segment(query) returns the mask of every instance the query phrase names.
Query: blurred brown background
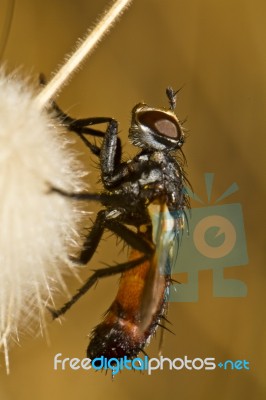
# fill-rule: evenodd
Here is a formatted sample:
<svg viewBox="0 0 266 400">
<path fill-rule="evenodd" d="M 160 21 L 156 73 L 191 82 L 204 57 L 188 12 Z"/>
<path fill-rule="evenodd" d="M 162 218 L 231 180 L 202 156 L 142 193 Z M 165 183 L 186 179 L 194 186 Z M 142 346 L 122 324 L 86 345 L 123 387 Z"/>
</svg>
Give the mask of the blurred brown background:
<svg viewBox="0 0 266 400">
<path fill-rule="evenodd" d="M 241 189 L 228 199 L 229 203 L 240 202 L 243 208 L 249 258 L 248 266 L 228 269 L 228 277 L 241 279 L 248 285 L 248 296 L 244 298 L 215 298 L 212 294 L 212 271 L 200 272 L 200 300 L 196 303 L 176 303 L 171 305 L 169 316 L 175 335 L 165 334 L 164 355 L 168 357 L 214 357 L 218 359 L 247 359 L 251 367 L 250 371 L 185 371 L 157 371 L 151 375 L 128 372 L 120 373 L 113 382 L 102 373 L 53 370 L 53 356 L 62 352 L 64 357 L 84 357 L 90 330 L 98 322 L 114 296 L 117 279 L 103 281 L 82 299 L 66 316 L 62 324 L 49 322 L 50 346 L 41 338 L 22 338 L 20 347 L 14 347 L 11 352 L 11 376 L 6 376 L 1 358 L 0 400 L 57 399 L 159 399 L 169 396 L 180 399 L 262 399 L 266 397 L 265 358 L 265 281 L 266 276 L 263 247 L 265 235 L 265 159 L 266 59 L 265 47 L 266 37 L 265 19 L 266 5 L 263 0 L 218 0 L 135 0 L 128 11 L 58 98 L 59 105 L 74 116 L 112 116 L 120 121 L 121 136 L 126 140 L 132 106 L 142 100 L 154 106 L 166 106 L 165 87 L 171 85 L 175 88 L 184 87 L 178 97 L 177 112 L 181 119 L 188 117 L 186 124 L 190 134 L 184 148 L 188 163 L 188 175 L 194 190 L 205 199 L 204 172 L 215 172 L 213 199 L 217 198 L 235 181 Z M 107 1 L 67 0 L 18 0 L 4 57 L 9 71 L 23 64 L 26 74 L 44 72 L 48 77 L 108 3 Z M 102 245 L 91 265 L 96 268 L 102 261 L 109 262 L 118 259 L 114 239 L 108 239 Z M 92 172 L 89 177 L 93 188 L 98 175 L 94 162 L 82 145 L 77 143 L 78 151 L 86 153 L 80 156 Z M 157 357 L 158 337 L 148 348 L 149 356 Z M 4 20 L 7 0 L 0 0 L 0 24 Z M 80 285 L 77 281 L 70 281 L 72 293 Z M 127 145 L 123 148 L 127 154 L 132 154 L 132 148 Z M 83 273 L 84 279 L 89 273 L 88 267 Z"/>
</svg>

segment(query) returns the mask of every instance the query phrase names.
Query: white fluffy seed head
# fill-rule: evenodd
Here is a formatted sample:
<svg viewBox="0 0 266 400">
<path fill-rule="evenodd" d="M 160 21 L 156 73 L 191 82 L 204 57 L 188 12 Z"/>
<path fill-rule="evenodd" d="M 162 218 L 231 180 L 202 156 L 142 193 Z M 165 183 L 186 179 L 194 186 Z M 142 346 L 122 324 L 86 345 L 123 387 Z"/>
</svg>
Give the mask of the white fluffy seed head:
<svg viewBox="0 0 266 400">
<path fill-rule="evenodd" d="M 44 110 L 40 111 L 35 101 L 36 90 L 30 88 L 27 82 L 17 78 L 15 74 L 6 77 L 2 69 L 0 73 L 0 283 L 0 345 L 6 353 L 6 363 L 8 359 L 8 345 L 11 340 L 18 340 L 20 332 L 32 330 L 33 322 L 38 322 L 38 326 L 43 329 L 46 302 L 52 301 L 52 295 L 56 288 L 65 287 L 62 275 L 65 270 L 73 268 L 68 260 L 69 247 L 77 242 L 77 225 L 81 214 L 74 203 L 57 194 L 49 193 L 49 184 L 70 191 L 82 190 L 82 172 L 73 152 L 69 149 L 67 137 L 69 133 L 64 133 L 59 121 Z"/>
</svg>

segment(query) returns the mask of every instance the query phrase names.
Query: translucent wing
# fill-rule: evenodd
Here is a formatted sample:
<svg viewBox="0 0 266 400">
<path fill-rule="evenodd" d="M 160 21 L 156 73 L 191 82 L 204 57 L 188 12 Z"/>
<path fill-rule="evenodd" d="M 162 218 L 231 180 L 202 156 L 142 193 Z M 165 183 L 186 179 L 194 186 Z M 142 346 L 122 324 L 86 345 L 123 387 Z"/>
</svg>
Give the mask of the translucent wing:
<svg viewBox="0 0 266 400">
<path fill-rule="evenodd" d="M 169 295 L 169 287 L 171 279 L 171 268 L 173 260 L 176 255 L 176 249 L 178 245 L 180 233 L 182 231 L 183 221 L 183 215 L 170 212 L 169 211 L 166 203 L 160 204 L 153 203 L 148 206 L 148 210 L 151 218 L 153 230 L 153 242 L 156 247 L 156 251 L 150 263 L 150 268 L 148 276 L 145 283 L 145 288 L 143 291 L 143 295 L 141 309 L 141 326 L 144 332 L 152 323 L 152 319 L 154 315 L 158 315 L 158 311 L 161 307 L 161 315 L 163 315 Z"/>
</svg>

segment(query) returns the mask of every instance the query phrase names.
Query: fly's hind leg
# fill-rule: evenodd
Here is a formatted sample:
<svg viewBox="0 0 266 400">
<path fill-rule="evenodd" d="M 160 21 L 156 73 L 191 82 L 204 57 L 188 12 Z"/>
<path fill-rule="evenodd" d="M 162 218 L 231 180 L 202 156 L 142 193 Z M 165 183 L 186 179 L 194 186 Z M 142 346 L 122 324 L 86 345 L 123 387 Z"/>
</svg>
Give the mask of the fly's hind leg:
<svg viewBox="0 0 266 400">
<path fill-rule="evenodd" d="M 63 307 L 57 310 L 48 308 L 52 315 L 53 319 L 55 319 L 62 315 L 71 308 L 71 306 L 79 300 L 98 280 L 102 278 L 112 276 L 124 272 L 133 268 L 147 260 L 150 257 L 146 255 L 136 259 L 132 260 L 121 264 L 96 270 L 94 272 L 88 279 L 82 287 L 78 289 L 77 293 L 66 303 L 65 303 Z"/>
</svg>

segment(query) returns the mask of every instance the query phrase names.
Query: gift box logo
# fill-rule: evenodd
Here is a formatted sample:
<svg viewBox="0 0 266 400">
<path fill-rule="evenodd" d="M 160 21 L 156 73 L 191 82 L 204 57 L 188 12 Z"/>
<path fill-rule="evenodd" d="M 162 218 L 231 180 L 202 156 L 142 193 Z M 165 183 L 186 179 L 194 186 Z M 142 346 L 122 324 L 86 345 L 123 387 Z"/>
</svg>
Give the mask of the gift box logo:
<svg viewBox="0 0 266 400">
<path fill-rule="evenodd" d="M 172 269 L 172 273 L 186 273 L 188 278 L 187 283 L 177 284 L 171 286 L 170 301 L 181 302 L 194 302 L 198 301 L 199 295 L 199 271 L 204 270 L 212 270 L 213 276 L 213 293 L 214 297 L 245 297 L 247 294 L 247 288 L 245 283 L 236 279 L 224 279 L 224 268 L 235 266 L 247 265 L 248 261 L 242 209 L 241 204 L 237 203 L 229 204 L 205 206 L 191 209 L 191 218 L 189 218 L 188 225 L 184 230 L 178 252 L 174 258 L 175 263 Z M 208 204 L 210 203 L 214 174 L 208 172 L 205 176 Z M 238 190 L 238 186 L 234 183 L 214 202 L 216 204 Z M 195 194 L 188 190 L 190 197 L 200 203 L 204 204 L 202 200 Z M 188 230 L 189 234 L 184 231 Z"/>
</svg>

